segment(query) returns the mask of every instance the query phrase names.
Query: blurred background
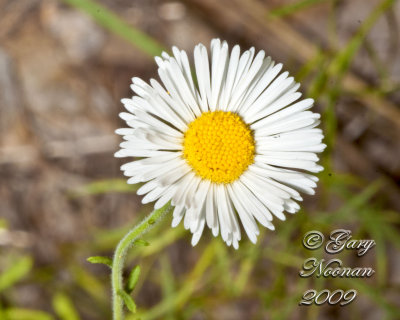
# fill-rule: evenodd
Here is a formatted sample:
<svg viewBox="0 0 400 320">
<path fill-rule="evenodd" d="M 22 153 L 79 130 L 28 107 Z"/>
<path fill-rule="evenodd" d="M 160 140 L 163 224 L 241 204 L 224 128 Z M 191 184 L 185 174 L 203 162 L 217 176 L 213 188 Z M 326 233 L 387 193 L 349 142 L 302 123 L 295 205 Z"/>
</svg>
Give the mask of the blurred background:
<svg viewBox="0 0 400 320">
<path fill-rule="evenodd" d="M 129 88 L 130 78 L 136 76 L 148 81 L 151 77 L 158 78 L 153 56 L 175 45 L 191 53 L 195 44 L 201 42 L 207 45 L 214 36 L 227 40 L 231 47 L 238 42 L 244 50 L 252 46 L 264 50 L 302 83 L 301 92 L 316 100 L 315 111 L 320 112 L 328 147 L 320 159 L 326 170 L 321 175 L 316 197 L 306 197 L 301 211 L 284 222 L 276 221 L 276 232 L 263 231 L 256 246 L 244 238 L 238 251 L 226 247 L 219 238 L 213 239 L 208 230 L 195 248 L 190 246 L 190 234 L 181 227 L 170 229 L 171 217 L 167 217 L 144 237 L 151 245 L 132 249 L 127 262 L 127 272 L 139 263 L 143 272 L 133 295 L 139 311 L 128 319 L 365 319 L 400 319 L 400 187 L 400 2 L 391 0 L 184 0 L 180 1 L 146 0 L 0 0 L 0 320 L 44 320 L 111 319 L 109 270 L 106 266 L 89 264 L 85 258 L 94 255 L 112 256 L 113 249 L 125 232 L 152 210 L 151 206 L 142 206 L 133 186 L 127 186 L 119 169 L 122 162 L 112 156 L 118 150 L 119 138 L 112 132 L 123 125 L 117 115 L 123 108 L 119 99 L 132 96 Z M 321 250 L 307 251 L 302 245 L 302 237 L 308 230 L 319 230 L 327 236 L 336 228 L 351 229 L 354 239 L 373 239 L 378 243 L 368 254 L 360 258 L 353 252 L 343 252 L 334 256 L 325 256 Z M 373 267 L 377 272 L 369 279 L 299 278 L 304 259 L 312 256 L 328 259 L 341 258 L 347 267 Z M 357 300 L 345 307 L 324 305 L 307 307 L 297 306 L 305 289 L 358 290 Z"/>
</svg>

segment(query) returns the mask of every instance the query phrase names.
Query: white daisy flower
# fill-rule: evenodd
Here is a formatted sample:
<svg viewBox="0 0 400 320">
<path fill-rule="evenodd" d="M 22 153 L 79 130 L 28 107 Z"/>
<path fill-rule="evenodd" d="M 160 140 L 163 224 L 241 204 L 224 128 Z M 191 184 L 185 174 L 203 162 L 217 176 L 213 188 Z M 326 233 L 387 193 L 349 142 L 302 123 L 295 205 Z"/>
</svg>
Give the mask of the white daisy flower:
<svg viewBox="0 0 400 320">
<path fill-rule="evenodd" d="M 316 153 L 322 152 L 326 146 L 322 143 L 323 133 L 318 127 L 320 115 L 309 111 L 313 104 L 312 98 L 294 102 L 302 96 L 298 91 L 299 86 L 287 72 L 280 73 L 283 64 L 277 64 L 261 50 L 255 55 L 254 47 L 240 54 L 240 47 L 235 45 L 229 55 L 228 43 L 215 39 L 211 41 L 211 52 L 210 59 L 205 45 L 199 44 L 194 49 L 195 78 L 192 72 L 186 52 L 173 46 L 173 57 L 165 53 L 155 58 L 162 84 L 151 78 L 150 85 L 138 78 L 133 78 L 131 88 L 137 94 L 130 99 L 121 99 L 127 111 L 119 114 L 129 127 L 117 130 L 124 140 L 115 156 L 139 158 L 120 167 L 131 184 L 144 183 L 138 191 L 138 195 L 145 195 L 142 203 L 155 202 L 155 209 L 161 208 L 170 201 L 174 207 L 172 226 L 177 226 L 183 218 L 184 227 L 192 232 L 192 245 L 197 245 L 206 223 L 215 237 L 220 233 L 227 245 L 236 248 L 241 237 L 240 221 L 250 240 L 255 243 L 259 234 L 258 223 L 274 231 L 273 216 L 285 221 L 284 211 L 294 214 L 301 208 L 296 201 L 303 201 L 300 192 L 313 195 L 318 179 L 305 171 L 315 173 L 324 169 L 316 163 L 318 159 Z"/>
</svg>

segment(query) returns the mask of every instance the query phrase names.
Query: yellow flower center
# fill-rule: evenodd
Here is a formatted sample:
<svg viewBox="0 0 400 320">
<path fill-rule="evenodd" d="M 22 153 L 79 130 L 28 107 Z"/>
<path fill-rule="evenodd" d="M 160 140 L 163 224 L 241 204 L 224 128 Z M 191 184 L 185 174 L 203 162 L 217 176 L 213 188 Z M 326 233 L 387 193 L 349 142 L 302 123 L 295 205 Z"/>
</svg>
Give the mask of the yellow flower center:
<svg viewBox="0 0 400 320">
<path fill-rule="evenodd" d="M 190 123 L 187 130 L 184 135 L 183 150 L 184 157 L 188 163 L 201 178 L 210 180 L 216 183 L 231 183 L 240 177 L 240 176 L 254 160 L 255 146 L 254 138 L 250 129 L 237 114 L 230 112 L 217 111 L 213 112 L 206 112 Z"/>
</svg>

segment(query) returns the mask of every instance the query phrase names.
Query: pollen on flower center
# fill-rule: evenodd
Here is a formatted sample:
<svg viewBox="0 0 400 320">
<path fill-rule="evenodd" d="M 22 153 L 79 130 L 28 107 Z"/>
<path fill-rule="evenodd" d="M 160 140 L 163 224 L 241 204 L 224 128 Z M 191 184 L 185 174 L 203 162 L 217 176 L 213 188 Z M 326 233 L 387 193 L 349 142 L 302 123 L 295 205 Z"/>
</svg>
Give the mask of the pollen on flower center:
<svg viewBox="0 0 400 320">
<path fill-rule="evenodd" d="M 231 112 L 217 111 L 212 112 L 206 112 L 190 123 L 187 130 L 184 135 L 183 150 L 184 157 L 188 163 L 200 177 L 210 180 L 216 183 L 231 183 L 240 177 L 240 176 L 254 160 L 255 148 L 254 138 L 250 129 L 237 114 Z"/>
</svg>

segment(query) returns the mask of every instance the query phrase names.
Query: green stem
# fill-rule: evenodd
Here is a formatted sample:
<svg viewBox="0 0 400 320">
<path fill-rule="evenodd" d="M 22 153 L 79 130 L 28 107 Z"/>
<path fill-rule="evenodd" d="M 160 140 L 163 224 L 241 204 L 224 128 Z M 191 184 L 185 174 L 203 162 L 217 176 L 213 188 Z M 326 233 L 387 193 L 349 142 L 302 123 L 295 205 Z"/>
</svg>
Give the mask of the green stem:
<svg viewBox="0 0 400 320">
<path fill-rule="evenodd" d="M 126 255 L 129 248 L 132 246 L 139 236 L 146 232 L 157 222 L 163 217 L 163 215 L 169 211 L 171 207 L 170 203 L 168 203 L 163 207 L 154 211 L 145 218 L 141 223 L 130 230 L 119 243 L 116 248 L 113 260 L 111 282 L 112 280 L 113 308 L 113 320 L 124 320 L 123 307 L 123 299 L 119 292 L 124 291 L 122 273 Z"/>
</svg>

